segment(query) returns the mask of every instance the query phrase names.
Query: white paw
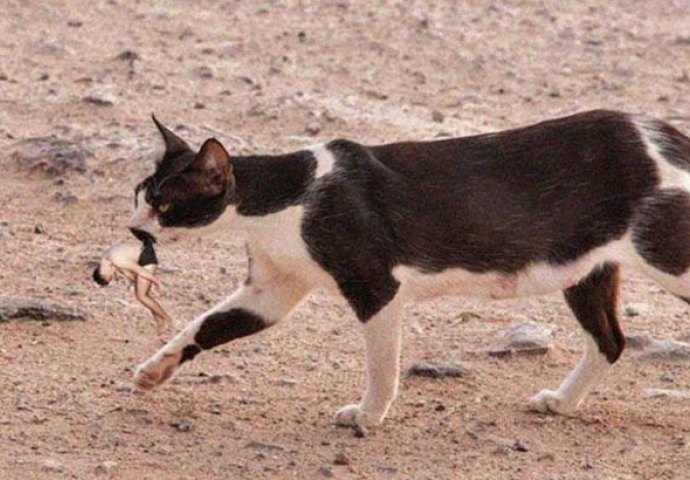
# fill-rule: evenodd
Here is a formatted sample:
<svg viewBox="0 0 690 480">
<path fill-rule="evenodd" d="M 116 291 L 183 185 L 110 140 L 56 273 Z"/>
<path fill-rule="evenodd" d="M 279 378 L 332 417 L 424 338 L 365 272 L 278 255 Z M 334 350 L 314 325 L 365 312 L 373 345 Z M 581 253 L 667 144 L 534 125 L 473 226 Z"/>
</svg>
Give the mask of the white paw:
<svg viewBox="0 0 690 480">
<path fill-rule="evenodd" d="M 382 416 L 374 416 L 363 411 L 359 405 L 348 405 L 339 410 L 336 415 L 336 423 L 341 426 L 353 426 L 372 427 L 380 424 L 383 419 Z"/>
<path fill-rule="evenodd" d="M 566 401 L 556 392 L 549 390 L 543 390 L 530 399 L 530 408 L 535 411 L 543 413 L 554 413 L 562 415 L 570 415 L 577 407 Z"/>
<path fill-rule="evenodd" d="M 138 388 L 145 390 L 149 390 L 161 384 L 170 378 L 179 365 L 181 358 L 181 353 L 170 353 L 163 355 L 158 354 L 151 358 L 143 364 L 138 367 L 134 375 L 134 382 Z"/>
</svg>

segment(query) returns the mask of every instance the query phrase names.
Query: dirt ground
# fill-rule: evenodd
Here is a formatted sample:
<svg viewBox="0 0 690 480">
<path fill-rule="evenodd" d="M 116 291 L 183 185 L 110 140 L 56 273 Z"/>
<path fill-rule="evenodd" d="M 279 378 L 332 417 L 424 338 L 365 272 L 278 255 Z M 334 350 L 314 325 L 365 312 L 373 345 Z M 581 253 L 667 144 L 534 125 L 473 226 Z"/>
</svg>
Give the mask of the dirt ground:
<svg viewBox="0 0 690 480">
<path fill-rule="evenodd" d="M 683 0 L 544 1 L 298 0 L 248 1 L 0 0 L 0 298 L 43 298 L 87 311 L 87 322 L 15 321 L 0 324 L 0 480 L 111 477 L 127 479 L 307 478 L 448 479 L 690 479 L 690 400 L 646 397 L 646 388 L 690 389 L 688 361 L 650 360 L 628 353 L 573 419 L 529 413 L 526 401 L 542 388 L 555 388 L 580 357 L 579 331 L 559 295 L 494 303 L 450 299 L 408 308 L 404 365 L 424 359 L 459 362 L 471 371 L 465 379 L 407 379 L 386 423 L 362 439 L 332 424 L 336 409 L 359 399 L 363 383 L 363 347 L 355 318 L 342 300 L 316 292 L 288 320 L 269 332 L 201 356 L 181 370 L 174 382 L 146 395 L 132 390 L 132 369 L 162 344 L 148 315 L 123 283 L 100 290 L 90 280 L 90 271 L 106 246 L 128 237 L 125 227 L 133 202 L 133 186 L 153 168 L 150 156 L 157 134 L 149 118 L 151 111 L 196 145 L 210 135 L 222 138 L 232 153 L 288 151 L 340 136 L 368 143 L 485 132 L 593 108 L 611 108 L 656 115 L 690 134 L 690 4 Z M 159 251 L 167 289 L 163 301 L 182 325 L 230 293 L 243 279 L 246 263 L 242 236 L 232 233 Z M 688 308 L 640 276 L 626 275 L 623 304 L 639 314 L 624 316 L 626 332 L 681 339 L 689 330 Z M 556 347 L 549 355 L 498 359 L 486 354 L 508 324 L 528 315 L 556 330 Z M 16 157 L 33 145 L 20 141 L 52 135 L 75 146 L 64 172 L 43 174 L 32 171 Z"/>
</svg>

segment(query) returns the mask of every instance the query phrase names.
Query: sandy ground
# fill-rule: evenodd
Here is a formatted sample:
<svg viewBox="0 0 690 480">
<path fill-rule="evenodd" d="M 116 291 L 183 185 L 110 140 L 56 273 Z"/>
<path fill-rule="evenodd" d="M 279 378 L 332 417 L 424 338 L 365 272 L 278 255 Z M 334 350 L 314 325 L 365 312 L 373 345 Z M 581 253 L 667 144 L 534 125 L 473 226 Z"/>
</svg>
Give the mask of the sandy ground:
<svg viewBox="0 0 690 480">
<path fill-rule="evenodd" d="M 148 117 L 152 111 L 195 144 L 215 134 L 235 153 L 287 151 L 342 136 L 369 143 L 484 132 L 601 106 L 657 115 L 690 133 L 690 4 L 686 1 L 470 1 L 250 1 L 0 0 L 0 297 L 48 299 L 85 310 L 91 318 L 77 323 L 14 321 L 0 325 L 0 479 L 5 480 L 44 478 L 209 479 L 223 478 L 560 479 L 690 479 L 690 400 L 645 398 L 645 388 L 690 389 L 688 361 L 654 361 L 627 354 L 574 419 L 531 414 L 525 404 L 539 389 L 556 387 L 580 356 L 578 329 L 559 296 L 492 303 L 452 299 L 409 307 L 404 364 L 426 359 L 460 362 L 471 370 L 468 378 L 437 380 L 409 378 L 385 425 L 361 439 L 331 423 L 336 409 L 359 398 L 363 382 L 363 350 L 356 320 L 343 301 L 316 292 L 287 321 L 261 336 L 203 355 L 183 369 L 173 383 L 146 395 L 131 389 L 132 369 L 161 345 L 150 320 L 123 283 L 102 290 L 90 283 L 89 272 L 105 246 L 129 237 L 124 228 L 132 206 L 134 185 L 152 168 L 150 156 L 156 133 Z M 231 292 L 242 279 L 247 266 L 241 235 L 228 234 L 161 251 L 167 306 L 182 325 Z M 626 331 L 680 339 L 689 330 L 688 309 L 643 278 L 626 275 L 623 301 L 640 313 L 624 319 Z M 522 315 L 532 317 L 556 329 L 556 349 L 544 357 L 497 359 L 486 354 L 506 326 Z M 33 173 L 13 155 L 22 139 L 53 136 L 73 143 L 86 157 L 83 171 L 49 175 Z M 102 462 L 117 462 L 104 474 Z"/>
</svg>

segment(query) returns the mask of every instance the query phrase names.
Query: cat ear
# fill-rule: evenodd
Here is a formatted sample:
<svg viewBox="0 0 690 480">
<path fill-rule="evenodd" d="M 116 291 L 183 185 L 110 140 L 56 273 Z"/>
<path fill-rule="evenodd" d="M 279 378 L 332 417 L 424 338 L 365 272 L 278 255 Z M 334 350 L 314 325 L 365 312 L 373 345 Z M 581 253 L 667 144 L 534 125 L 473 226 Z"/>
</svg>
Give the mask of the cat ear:
<svg viewBox="0 0 690 480">
<path fill-rule="evenodd" d="M 187 143 L 182 139 L 158 121 L 156 117 L 152 113 L 152 119 L 161 134 L 165 148 L 165 153 L 172 156 L 191 151 L 191 149 Z"/>
<path fill-rule="evenodd" d="M 219 141 L 213 137 L 205 141 L 190 167 L 197 171 L 203 172 L 206 177 L 212 182 L 221 185 L 225 185 L 233 171 L 231 159 L 227 151 Z"/>
</svg>

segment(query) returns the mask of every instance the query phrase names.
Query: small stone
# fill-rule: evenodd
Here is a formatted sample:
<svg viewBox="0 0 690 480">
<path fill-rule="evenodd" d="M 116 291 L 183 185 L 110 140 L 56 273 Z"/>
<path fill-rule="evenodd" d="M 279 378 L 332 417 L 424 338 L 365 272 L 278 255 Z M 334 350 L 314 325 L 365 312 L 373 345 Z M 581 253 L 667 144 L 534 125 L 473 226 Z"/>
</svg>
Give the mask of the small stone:
<svg viewBox="0 0 690 480">
<path fill-rule="evenodd" d="M 415 376 L 429 378 L 442 378 L 446 377 L 453 378 L 461 378 L 467 376 L 468 372 L 467 368 L 463 367 L 462 365 L 449 363 L 421 362 L 409 367 L 406 373 L 407 376 Z"/>
<path fill-rule="evenodd" d="M 104 90 L 95 90 L 83 98 L 83 101 L 97 106 L 114 106 L 117 102 L 117 98 L 110 91 Z"/>
<path fill-rule="evenodd" d="M 660 380 L 667 383 L 673 383 L 676 381 L 676 377 L 673 375 L 669 373 L 665 373 L 660 376 Z"/>
<path fill-rule="evenodd" d="M 76 28 L 83 26 L 83 22 L 79 20 L 74 19 L 67 21 L 67 24 L 69 27 Z"/>
<path fill-rule="evenodd" d="M 318 469 L 318 473 L 322 476 L 328 478 L 332 478 L 334 475 L 332 470 L 330 467 L 324 466 L 325 467 L 321 467 Z"/>
<path fill-rule="evenodd" d="M 441 111 L 437 110 L 433 110 L 431 116 L 432 116 L 432 120 L 436 123 L 443 123 L 445 119 L 445 116 Z"/>
<path fill-rule="evenodd" d="M 690 399 L 690 390 L 681 390 L 659 389 L 645 389 L 644 394 L 645 398 L 667 398 L 686 399 Z"/>
<path fill-rule="evenodd" d="M 34 233 L 37 234 L 42 234 L 44 233 L 44 229 L 42 225 L 40 224 L 36 224 L 34 228 Z"/>
<path fill-rule="evenodd" d="M 31 173 L 40 173 L 50 177 L 54 177 L 86 172 L 86 159 L 94 154 L 92 150 L 81 143 L 61 139 L 55 136 L 36 137 L 23 140 L 13 145 L 10 157 L 19 170 Z"/>
<path fill-rule="evenodd" d="M 132 50 L 126 50 L 117 55 L 116 59 L 118 60 L 132 63 L 133 62 L 140 59 L 140 57 L 138 53 Z"/>
<path fill-rule="evenodd" d="M 212 68 L 208 66 L 200 66 L 200 67 L 195 68 L 194 73 L 197 77 L 205 79 L 210 79 L 214 77 L 214 72 Z"/>
<path fill-rule="evenodd" d="M 315 121 L 314 122 L 310 122 L 306 127 L 306 132 L 310 135 L 316 135 L 321 132 L 322 128 L 321 124 Z"/>
<path fill-rule="evenodd" d="M 64 469 L 61 463 L 54 460 L 49 459 L 45 459 L 40 462 L 41 468 L 43 471 L 55 473 L 61 473 Z"/>
<path fill-rule="evenodd" d="M 344 466 L 350 464 L 350 460 L 349 459 L 343 451 L 337 453 L 334 459 L 334 465 Z"/>
<path fill-rule="evenodd" d="M 512 449 L 518 452 L 528 452 L 528 450 L 521 440 L 516 440 L 512 446 Z"/>
<path fill-rule="evenodd" d="M 176 431 L 181 432 L 187 432 L 191 431 L 192 427 L 189 423 L 183 421 L 181 422 L 173 422 L 170 424 Z"/>
<path fill-rule="evenodd" d="M 655 359 L 678 360 L 685 360 L 690 359 L 690 343 L 683 342 L 670 339 L 657 339 L 642 335 L 633 335 L 626 337 L 626 344 L 631 348 L 640 351 L 643 358 Z"/>
<path fill-rule="evenodd" d="M 287 378 L 283 378 L 279 380 L 278 383 L 281 386 L 288 386 L 292 387 L 297 385 L 298 383 L 297 381 L 292 379 Z"/>
<path fill-rule="evenodd" d="M 631 317 L 636 317 L 640 315 L 640 313 L 637 307 L 630 305 L 632 306 L 628 306 L 625 308 L 625 312 L 626 316 Z"/>
<path fill-rule="evenodd" d="M 197 102 L 194 104 L 194 108 L 198 110 L 205 109 L 206 107 L 207 106 L 203 103 L 201 102 Z"/>
<path fill-rule="evenodd" d="M 542 355 L 547 353 L 553 346 L 553 330 L 529 318 L 528 320 L 513 324 L 505 330 L 503 342 L 500 346 L 489 351 L 489 355 L 499 357 L 503 357 L 513 353 L 522 354 L 535 354 Z"/>
<path fill-rule="evenodd" d="M 117 462 L 111 461 L 105 461 L 96 466 L 95 470 L 97 474 L 104 474 L 111 475 L 117 472 L 119 465 Z"/>
</svg>

